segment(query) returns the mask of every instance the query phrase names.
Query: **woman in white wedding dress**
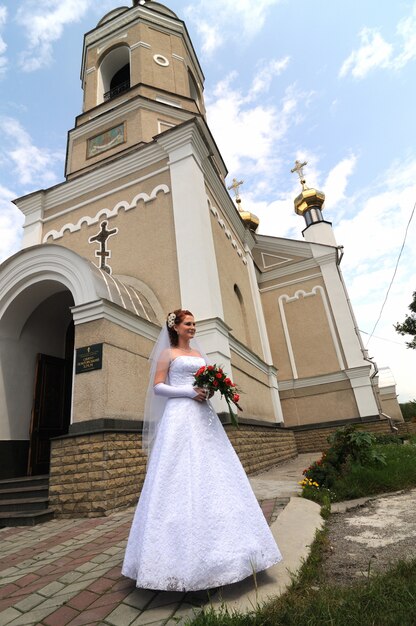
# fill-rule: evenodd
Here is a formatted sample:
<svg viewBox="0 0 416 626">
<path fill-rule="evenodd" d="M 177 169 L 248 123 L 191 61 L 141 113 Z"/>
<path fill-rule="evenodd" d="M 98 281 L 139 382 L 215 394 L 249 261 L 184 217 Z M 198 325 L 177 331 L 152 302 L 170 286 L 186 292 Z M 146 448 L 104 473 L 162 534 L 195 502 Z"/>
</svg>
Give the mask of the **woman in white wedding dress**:
<svg viewBox="0 0 416 626">
<path fill-rule="evenodd" d="M 195 372 L 206 363 L 200 352 L 190 344 L 195 333 L 195 322 L 191 312 L 184 310 L 177 310 L 168 315 L 166 327 L 161 333 L 169 333 L 170 347 L 162 351 L 157 361 L 153 381 L 155 398 L 166 402 L 160 421 L 145 424 L 144 438 L 152 447 L 145 480 L 130 532 L 122 570 L 123 575 L 135 580 L 137 587 L 161 590 L 188 591 L 213 588 L 239 581 L 280 561 L 281 555 L 239 460 L 218 417 L 212 409 L 204 390 L 193 386 Z"/>
</svg>

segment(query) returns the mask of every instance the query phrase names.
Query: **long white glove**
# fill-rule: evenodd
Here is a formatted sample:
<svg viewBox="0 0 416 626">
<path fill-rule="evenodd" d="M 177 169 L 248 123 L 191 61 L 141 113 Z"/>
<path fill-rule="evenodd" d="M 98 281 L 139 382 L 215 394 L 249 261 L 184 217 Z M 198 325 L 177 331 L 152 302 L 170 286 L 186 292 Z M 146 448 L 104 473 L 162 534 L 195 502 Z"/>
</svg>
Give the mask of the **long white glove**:
<svg viewBox="0 0 416 626">
<path fill-rule="evenodd" d="M 178 386 L 175 387 L 164 383 L 159 383 L 154 386 L 154 393 L 159 396 L 170 398 L 181 397 L 195 398 L 198 394 L 194 387 L 190 385 Z"/>
</svg>

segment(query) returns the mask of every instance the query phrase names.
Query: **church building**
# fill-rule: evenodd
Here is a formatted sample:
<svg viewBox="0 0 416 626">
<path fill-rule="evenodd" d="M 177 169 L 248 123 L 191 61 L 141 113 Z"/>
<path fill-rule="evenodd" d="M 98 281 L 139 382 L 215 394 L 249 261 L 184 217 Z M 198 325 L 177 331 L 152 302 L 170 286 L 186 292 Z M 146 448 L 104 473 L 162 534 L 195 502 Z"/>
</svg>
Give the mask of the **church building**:
<svg viewBox="0 0 416 626">
<path fill-rule="evenodd" d="M 136 501 L 146 464 L 140 440 L 145 394 L 148 383 L 148 357 L 168 312 L 180 307 L 191 310 L 197 321 L 198 338 L 213 363 L 221 364 L 241 390 L 240 430 L 226 429 L 248 472 L 258 471 L 296 454 L 296 435 L 349 422 L 386 425 L 373 364 L 364 350 L 340 269 L 343 249 L 336 243 L 331 224 L 323 218 L 324 193 L 307 187 L 301 162 L 293 168 L 300 176 L 301 190 L 294 202 L 302 237 L 301 241 L 257 234 L 258 218 L 242 208 L 236 178 L 232 186 L 238 203 L 234 203 L 225 182 L 228 172 L 207 122 L 203 96 L 204 76 L 184 22 L 173 11 L 156 1 L 134 0 L 130 7 L 114 8 L 84 37 L 81 73 L 83 107 L 68 135 L 64 182 L 15 200 L 25 217 L 22 250 L 0 265 L 0 423 L 1 477 L 49 474 L 49 502 L 57 515 L 102 515 Z M 219 398 L 214 398 L 214 406 L 226 423 L 227 413 Z"/>
</svg>

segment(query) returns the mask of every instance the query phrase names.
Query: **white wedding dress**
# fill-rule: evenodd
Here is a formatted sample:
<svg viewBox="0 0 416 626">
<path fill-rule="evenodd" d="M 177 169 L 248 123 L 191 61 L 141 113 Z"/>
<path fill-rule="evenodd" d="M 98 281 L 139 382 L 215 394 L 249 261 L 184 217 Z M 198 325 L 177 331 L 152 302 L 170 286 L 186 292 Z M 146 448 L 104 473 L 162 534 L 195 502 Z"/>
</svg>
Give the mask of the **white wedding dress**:
<svg viewBox="0 0 416 626">
<path fill-rule="evenodd" d="M 281 555 L 239 460 L 218 417 L 207 402 L 200 403 L 188 398 L 170 398 L 167 402 L 149 461 L 147 473 L 128 539 L 122 573 L 136 581 L 137 587 L 160 590 L 187 591 L 213 588 L 239 581 L 280 561 Z M 179 356 L 172 361 L 169 372 L 169 384 L 175 386 L 193 384 L 195 371 L 206 362 L 201 357 Z"/>
</svg>

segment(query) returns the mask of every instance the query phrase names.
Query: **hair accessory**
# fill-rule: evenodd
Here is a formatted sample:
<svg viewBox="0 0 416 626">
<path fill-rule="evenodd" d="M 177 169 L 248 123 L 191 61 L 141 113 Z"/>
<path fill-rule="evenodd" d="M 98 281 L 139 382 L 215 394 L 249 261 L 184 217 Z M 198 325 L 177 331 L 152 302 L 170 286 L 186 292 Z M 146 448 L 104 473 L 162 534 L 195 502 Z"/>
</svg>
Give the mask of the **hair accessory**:
<svg viewBox="0 0 416 626">
<path fill-rule="evenodd" d="M 167 317 L 167 324 L 168 328 L 172 328 L 175 324 L 176 317 L 175 313 L 171 312 L 173 313 L 169 313 Z"/>
</svg>

